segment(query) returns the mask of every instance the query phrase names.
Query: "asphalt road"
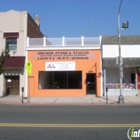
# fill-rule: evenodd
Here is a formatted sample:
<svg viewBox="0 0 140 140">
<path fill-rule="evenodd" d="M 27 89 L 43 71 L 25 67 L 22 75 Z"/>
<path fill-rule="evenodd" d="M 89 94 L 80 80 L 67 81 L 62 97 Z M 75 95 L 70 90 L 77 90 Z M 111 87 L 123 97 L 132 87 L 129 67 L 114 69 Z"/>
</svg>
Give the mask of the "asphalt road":
<svg viewBox="0 0 140 140">
<path fill-rule="evenodd" d="M 18 106 L 0 105 L 0 140 L 104 140 L 128 140 L 127 135 L 127 130 L 131 127 L 136 127 L 140 130 L 140 106 L 119 106 L 121 105 L 113 106 Z"/>
</svg>

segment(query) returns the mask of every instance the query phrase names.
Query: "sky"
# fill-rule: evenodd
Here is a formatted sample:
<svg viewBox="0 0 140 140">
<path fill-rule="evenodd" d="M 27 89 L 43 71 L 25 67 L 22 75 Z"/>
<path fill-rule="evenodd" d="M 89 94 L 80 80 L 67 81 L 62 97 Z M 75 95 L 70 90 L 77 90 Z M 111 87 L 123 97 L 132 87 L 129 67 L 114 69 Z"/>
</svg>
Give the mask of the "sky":
<svg viewBox="0 0 140 140">
<path fill-rule="evenodd" d="M 69 37 L 82 37 L 80 36 L 89 37 L 97 37 L 101 35 L 103 36 L 107 36 L 118 35 L 118 19 L 117 15 L 119 10 L 120 0 L 0 0 L 0 12 L 5 12 L 9 10 L 23 11 L 27 11 L 33 18 L 37 15 L 39 16 L 40 20 L 40 29 L 43 34 L 49 38 L 61 38 L 62 36 Z M 122 3 L 120 11 L 120 22 L 121 26 L 124 21 L 129 21 L 129 28 L 121 31 L 121 35 L 140 35 L 140 0 L 122 0 Z"/>
</svg>

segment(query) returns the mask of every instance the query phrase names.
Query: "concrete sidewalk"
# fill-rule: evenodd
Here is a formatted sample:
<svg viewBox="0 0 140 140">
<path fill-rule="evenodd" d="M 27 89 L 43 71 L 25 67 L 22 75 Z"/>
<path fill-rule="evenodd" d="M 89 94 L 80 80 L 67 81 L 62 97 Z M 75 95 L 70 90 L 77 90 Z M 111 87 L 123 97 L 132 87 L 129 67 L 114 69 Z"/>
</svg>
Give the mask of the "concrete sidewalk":
<svg viewBox="0 0 140 140">
<path fill-rule="evenodd" d="M 22 103 L 22 97 L 17 95 L 8 95 L 10 96 L 0 97 L 0 104 L 20 105 L 119 105 L 121 104 L 118 104 L 118 96 L 110 96 L 108 97 L 108 101 L 107 103 L 106 97 L 97 97 L 94 95 L 90 95 L 83 97 L 31 97 L 23 100 L 24 102 Z M 125 103 L 121 105 L 140 105 L 140 97 L 138 96 L 124 96 L 125 99 Z"/>
</svg>

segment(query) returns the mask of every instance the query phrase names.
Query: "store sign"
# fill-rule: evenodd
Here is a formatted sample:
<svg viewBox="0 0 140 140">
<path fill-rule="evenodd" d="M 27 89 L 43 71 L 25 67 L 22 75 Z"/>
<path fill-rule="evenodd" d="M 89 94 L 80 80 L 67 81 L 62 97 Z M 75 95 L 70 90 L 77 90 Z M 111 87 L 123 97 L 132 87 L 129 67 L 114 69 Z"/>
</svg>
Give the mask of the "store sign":
<svg viewBox="0 0 140 140">
<path fill-rule="evenodd" d="M 64 70 L 62 71 L 67 70 L 75 70 L 76 69 L 75 66 L 75 62 L 46 62 L 45 67 L 46 71 L 59 71 Z"/>
<path fill-rule="evenodd" d="M 12 80 L 11 79 L 7 79 L 7 82 L 12 82 Z"/>
<path fill-rule="evenodd" d="M 88 60 L 95 59 L 94 52 L 92 51 L 88 51 L 82 50 L 84 51 L 37 51 L 33 52 L 33 59 L 38 60 Z"/>
</svg>

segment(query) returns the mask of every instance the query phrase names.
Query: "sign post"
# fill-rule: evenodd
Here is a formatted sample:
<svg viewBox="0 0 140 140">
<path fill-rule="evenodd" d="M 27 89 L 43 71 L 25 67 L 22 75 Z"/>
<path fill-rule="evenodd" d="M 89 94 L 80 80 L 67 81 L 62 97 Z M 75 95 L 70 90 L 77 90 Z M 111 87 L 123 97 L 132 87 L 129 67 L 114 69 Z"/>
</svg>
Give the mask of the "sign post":
<svg viewBox="0 0 140 140">
<path fill-rule="evenodd" d="M 30 76 L 32 73 L 32 64 L 29 60 L 26 62 L 26 66 L 28 78 L 28 97 L 29 101 L 27 102 L 30 102 Z"/>
</svg>

